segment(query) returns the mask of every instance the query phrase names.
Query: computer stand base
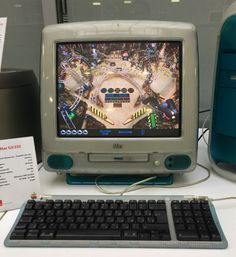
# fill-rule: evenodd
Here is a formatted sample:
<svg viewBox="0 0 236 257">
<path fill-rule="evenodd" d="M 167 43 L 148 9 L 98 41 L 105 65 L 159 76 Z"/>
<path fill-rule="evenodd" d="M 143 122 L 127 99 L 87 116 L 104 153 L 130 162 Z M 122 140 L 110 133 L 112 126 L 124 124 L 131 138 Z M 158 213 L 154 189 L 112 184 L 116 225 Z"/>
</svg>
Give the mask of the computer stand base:
<svg viewBox="0 0 236 257">
<path fill-rule="evenodd" d="M 101 175 L 87 175 L 69 174 L 69 172 L 66 176 L 66 182 L 70 185 L 94 185 L 97 178 L 97 182 L 101 185 L 130 185 L 137 182 L 145 179 L 149 177 L 153 177 L 154 175 L 153 174 L 147 175 Z M 144 183 L 142 184 L 147 185 L 169 185 L 173 184 L 173 177 L 172 173 L 167 175 L 157 175 L 157 177 L 156 178 L 151 180 Z"/>
</svg>

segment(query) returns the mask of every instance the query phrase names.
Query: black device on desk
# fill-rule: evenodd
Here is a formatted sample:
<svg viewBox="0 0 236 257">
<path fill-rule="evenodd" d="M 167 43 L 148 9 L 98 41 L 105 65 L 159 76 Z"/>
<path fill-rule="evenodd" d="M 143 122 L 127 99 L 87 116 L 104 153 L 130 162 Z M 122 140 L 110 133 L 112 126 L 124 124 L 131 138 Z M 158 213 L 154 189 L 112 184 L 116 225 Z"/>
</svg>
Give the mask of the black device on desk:
<svg viewBox="0 0 236 257">
<path fill-rule="evenodd" d="M 39 94 L 39 86 L 35 75 L 33 70 L 16 69 L 3 69 L 0 73 L 0 101 L 1 105 L 0 112 L 1 123 L 0 130 L 0 139 L 7 139 L 20 137 L 33 136 L 35 144 L 37 157 L 37 161 L 41 163 L 41 142 L 40 119 Z"/>
</svg>

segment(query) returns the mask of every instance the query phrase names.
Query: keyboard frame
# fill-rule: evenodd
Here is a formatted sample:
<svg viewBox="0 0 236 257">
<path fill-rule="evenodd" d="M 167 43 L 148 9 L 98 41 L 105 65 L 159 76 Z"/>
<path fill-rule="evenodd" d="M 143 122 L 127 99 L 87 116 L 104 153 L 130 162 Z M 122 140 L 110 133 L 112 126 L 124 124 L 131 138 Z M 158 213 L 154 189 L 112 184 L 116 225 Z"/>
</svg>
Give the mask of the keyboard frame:
<svg viewBox="0 0 236 257">
<path fill-rule="evenodd" d="M 11 240 L 10 236 L 18 222 L 24 210 L 26 203 L 26 201 L 22 206 L 18 215 L 15 221 L 4 242 L 4 245 L 8 247 L 86 247 L 90 248 L 93 247 L 126 248 L 165 248 L 198 249 L 223 249 L 227 248 L 228 244 L 227 240 L 224 234 L 217 216 L 214 206 L 210 200 L 209 205 L 211 212 L 213 218 L 218 230 L 221 237 L 222 241 L 181 241 L 177 240 L 175 232 L 174 224 L 172 216 L 171 207 L 171 201 L 176 200 L 190 200 L 195 199 L 194 196 L 188 195 L 183 196 L 183 195 L 176 196 L 168 195 L 142 195 L 122 196 L 93 195 L 83 195 L 79 196 L 75 195 L 53 195 L 51 196 L 42 197 L 39 201 L 49 199 L 55 200 L 57 199 L 64 200 L 68 199 L 73 200 L 78 199 L 82 201 L 93 200 L 121 200 L 125 201 L 134 200 L 164 200 L 166 203 L 166 208 L 171 238 L 171 241 L 161 241 L 115 240 Z"/>
</svg>

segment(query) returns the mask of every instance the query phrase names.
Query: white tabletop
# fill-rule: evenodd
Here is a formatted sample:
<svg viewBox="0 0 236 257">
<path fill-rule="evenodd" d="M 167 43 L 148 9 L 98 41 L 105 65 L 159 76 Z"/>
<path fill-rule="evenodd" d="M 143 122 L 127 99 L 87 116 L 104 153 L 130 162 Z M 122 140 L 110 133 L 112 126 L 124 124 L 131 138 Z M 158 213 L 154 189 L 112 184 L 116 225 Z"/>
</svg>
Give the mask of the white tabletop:
<svg viewBox="0 0 236 257">
<path fill-rule="evenodd" d="M 132 256 L 139 257 L 143 256 L 154 257 L 167 257 L 175 257 L 179 256 L 184 257 L 198 257 L 200 256 L 209 257 L 227 256 L 236 257 L 236 200 L 229 200 L 214 203 L 221 225 L 229 244 L 228 248 L 224 250 L 175 249 L 139 249 L 121 248 L 117 249 L 111 248 L 8 248 L 4 246 L 3 242 L 12 225 L 19 211 L 17 210 L 7 212 L 0 222 L 0 256 L 7 257 L 25 257 L 29 256 L 40 257 L 55 256 L 59 257 L 64 256 L 99 257 L 117 257 Z M 156 188 L 144 189 L 134 192 L 128 194 L 145 195 L 205 195 L 214 198 L 232 196 L 236 196 L 236 183 L 224 179 L 212 172 L 209 180 L 200 184 L 188 187 L 171 189 L 163 188 Z M 103 194 L 97 190 L 95 186 L 72 186 L 66 184 L 64 175 L 59 175 L 40 170 L 40 179 L 42 191 L 45 194 L 85 195 Z M 187 174 L 175 177 L 175 183 L 189 183 L 202 178 L 207 174 L 202 168 L 197 167 L 194 172 Z M 210 166 L 207 154 L 207 146 L 202 140 L 199 145 L 198 162 L 210 168 Z M 105 187 L 112 190 L 124 189 L 120 186 Z"/>
</svg>

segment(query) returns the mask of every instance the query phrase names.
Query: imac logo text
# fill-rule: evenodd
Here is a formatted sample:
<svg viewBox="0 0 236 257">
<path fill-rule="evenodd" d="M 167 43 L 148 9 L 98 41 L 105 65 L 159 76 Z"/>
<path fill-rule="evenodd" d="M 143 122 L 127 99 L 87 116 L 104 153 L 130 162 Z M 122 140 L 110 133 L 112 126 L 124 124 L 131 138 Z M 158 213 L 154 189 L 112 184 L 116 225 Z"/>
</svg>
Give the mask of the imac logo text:
<svg viewBox="0 0 236 257">
<path fill-rule="evenodd" d="M 123 147 L 123 145 L 115 143 L 113 145 L 113 149 L 122 149 Z"/>
</svg>

